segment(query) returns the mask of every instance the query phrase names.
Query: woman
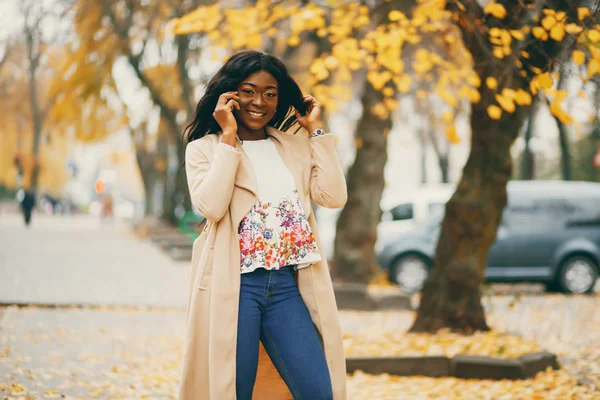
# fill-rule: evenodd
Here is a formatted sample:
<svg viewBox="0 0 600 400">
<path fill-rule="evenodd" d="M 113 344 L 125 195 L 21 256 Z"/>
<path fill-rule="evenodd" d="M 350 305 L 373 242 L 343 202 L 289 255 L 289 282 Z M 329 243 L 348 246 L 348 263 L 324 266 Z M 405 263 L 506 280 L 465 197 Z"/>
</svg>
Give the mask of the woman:
<svg viewBox="0 0 600 400">
<path fill-rule="evenodd" d="M 180 399 L 227 400 L 274 399 L 345 400 L 345 361 L 336 305 L 328 267 L 319 242 L 316 223 L 311 211 L 311 200 L 324 207 L 337 208 L 346 203 L 346 182 L 335 151 L 333 136 L 324 133 L 320 118 L 321 106 L 313 96 L 304 97 L 282 62 L 273 56 L 255 51 L 245 51 L 232 56 L 211 80 L 197 107 L 193 122 L 187 127 L 186 170 L 192 204 L 209 220 L 199 238 L 194 242 L 186 343 Z M 306 130 L 310 135 L 283 133 L 296 123 Z M 261 341 L 267 353 L 258 348 Z"/>
</svg>

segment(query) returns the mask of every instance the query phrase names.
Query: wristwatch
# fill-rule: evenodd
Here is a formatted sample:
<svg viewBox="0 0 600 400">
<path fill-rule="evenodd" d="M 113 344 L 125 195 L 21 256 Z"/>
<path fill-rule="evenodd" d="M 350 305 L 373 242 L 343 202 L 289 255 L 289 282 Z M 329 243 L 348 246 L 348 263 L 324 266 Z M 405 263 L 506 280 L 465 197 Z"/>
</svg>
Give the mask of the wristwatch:
<svg viewBox="0 0 600 400">
<path fill-rule="evenodd" d="M 317 129 L 309 135 L 309 138 L 320 136 L 325 134 L 325 131 L 322 129 Z"/>
</svg>

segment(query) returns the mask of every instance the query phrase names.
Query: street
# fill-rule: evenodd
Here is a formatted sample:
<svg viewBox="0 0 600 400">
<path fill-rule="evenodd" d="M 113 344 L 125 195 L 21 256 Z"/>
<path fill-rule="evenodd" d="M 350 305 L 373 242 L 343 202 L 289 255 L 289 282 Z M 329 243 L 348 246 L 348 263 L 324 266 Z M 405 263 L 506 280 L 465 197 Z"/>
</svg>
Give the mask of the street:
<svg viewBox="0 0 600 400">
<path fill-rule="evenodd" d="M 26 228 L 20 215 L 9 213 L 0 214 L 0 304 L 28 304 L 75 305 L 88 304 L 175 307 L 185 307 L 187 303 L 187 281 L 189 272 L 188 263 L 173 261 L 150 243 L 133 236 L 128 225 L 106 223 L 90 216 L 66 216 L 54 217 L 36 214 L 30 227 Z"/>
</svg>

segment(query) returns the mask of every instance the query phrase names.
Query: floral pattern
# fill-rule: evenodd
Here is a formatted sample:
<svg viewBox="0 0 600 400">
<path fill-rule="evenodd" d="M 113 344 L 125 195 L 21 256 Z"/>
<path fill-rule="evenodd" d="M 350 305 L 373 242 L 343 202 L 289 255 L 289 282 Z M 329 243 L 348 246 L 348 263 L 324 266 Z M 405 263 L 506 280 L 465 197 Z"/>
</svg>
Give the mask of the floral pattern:
<svg viewBox="0 0 600 400">
<path fill-rule="evenodd" d="M 241 267 L 241 273 L 250 272 L 260 267 L 270 270 L 278 269 L 287 265 L 296 265 L 300 268 L 321 259 L 314 236 L 307 218 L 302 208 L 297 191 L 293 190 L 293 198 L 284 198 L 276 205 L 258 200 L 253 208 L 241 222 L 238 231 L 240 239 Z"/>
</svg>

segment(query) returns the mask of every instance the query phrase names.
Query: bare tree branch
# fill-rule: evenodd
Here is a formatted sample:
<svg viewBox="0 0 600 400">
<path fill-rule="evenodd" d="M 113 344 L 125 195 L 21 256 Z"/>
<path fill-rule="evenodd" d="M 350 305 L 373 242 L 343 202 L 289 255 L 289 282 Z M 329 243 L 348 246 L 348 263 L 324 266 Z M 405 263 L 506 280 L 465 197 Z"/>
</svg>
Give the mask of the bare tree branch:
<svg viewBox="0 0 600 400">
<path fill-rule="evenodd" d="M 130 45 L 128 31 L 120 24 L 116 15 L 109 4 L 103 1 L 104 10 L 121 40 L 126 57 L 141 83 L 149 90 L 152 101 L 158 106 L 170 125 L 170 130 L 175 136 L 176 142 L 180 140 L 179 133 L 180 128 L 176 121 L 176 110 L 169 107 L 165 100 L 161 95 L 159 90 L 153 85 L 143 72 L 140 63 L 142 58 L 138 55 L 134 55 Z"/>
<path fill-rule="evenodd" d="M 6 45 L 4 52 L 1 59 L 0 60 L 0 71 L 1 71 L 8 60 L 12 51 L 12 47 L 10 45 Z"/>
</svg>

